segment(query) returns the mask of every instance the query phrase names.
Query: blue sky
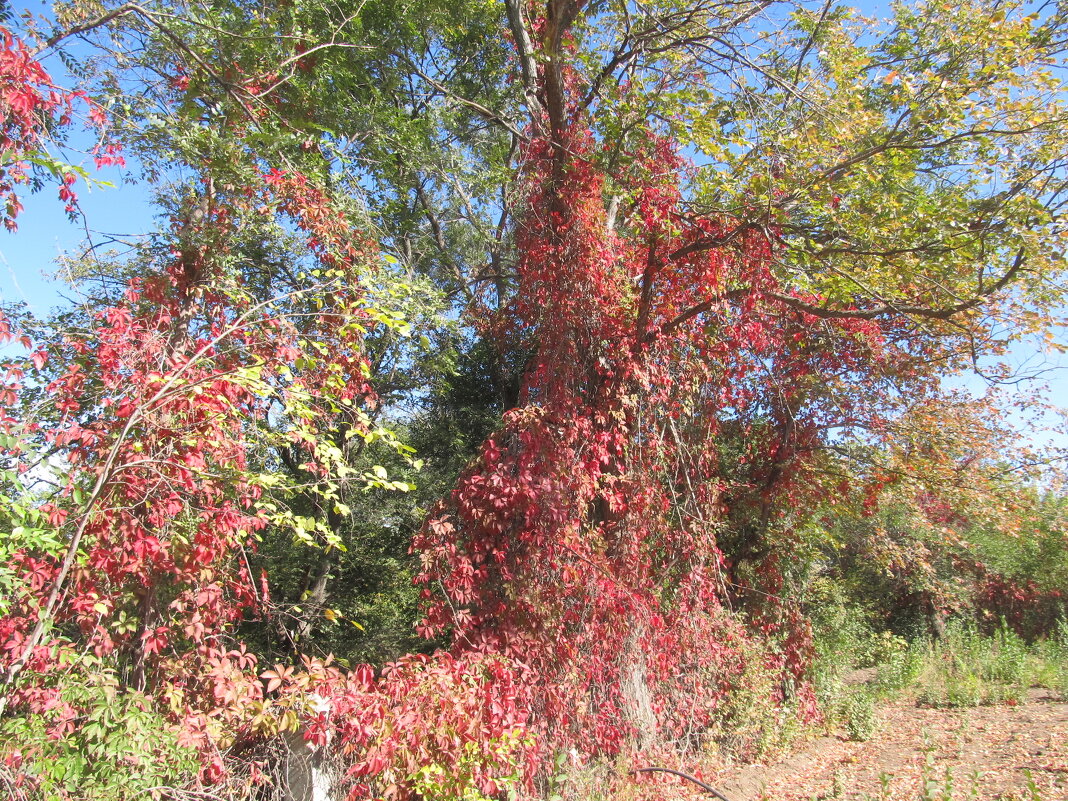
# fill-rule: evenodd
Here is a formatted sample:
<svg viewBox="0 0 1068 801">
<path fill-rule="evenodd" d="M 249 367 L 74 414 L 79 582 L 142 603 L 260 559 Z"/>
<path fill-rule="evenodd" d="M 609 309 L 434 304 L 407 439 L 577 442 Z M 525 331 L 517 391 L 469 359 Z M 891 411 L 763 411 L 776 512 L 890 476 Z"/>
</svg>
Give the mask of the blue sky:
<svg viewBox="0 0 1068 801">
<path fill-rule="evenodd" d="M 56 195 L 55 187 L 49 186 L 37 194 L 23 197 L 25 209 L 17 219 L 18 232 L 0 231 L 0 298 L 4 303 L 25 302 L 36 315 L 46 314 L 52 307 L 65 304 L 61 289 L 69 297 L 71 292 L 52 276 L 57 270 L 56 258 L 62 254 L 77 255 L 88 241 L 107 245 L 111 236 L 129 240 L 149 233 L 153 225 L 153 212 L 147 187 L 143 183 L 118 185 L 126 171 L 113 167 L 99 172 L 100 179 L 118 184 L 113 188 L 89 187 L 80 182 L 76 188 L 86 223 L 70 221 Z M 91 232 L 88 240 L 86 226 Z"/>
</svg>

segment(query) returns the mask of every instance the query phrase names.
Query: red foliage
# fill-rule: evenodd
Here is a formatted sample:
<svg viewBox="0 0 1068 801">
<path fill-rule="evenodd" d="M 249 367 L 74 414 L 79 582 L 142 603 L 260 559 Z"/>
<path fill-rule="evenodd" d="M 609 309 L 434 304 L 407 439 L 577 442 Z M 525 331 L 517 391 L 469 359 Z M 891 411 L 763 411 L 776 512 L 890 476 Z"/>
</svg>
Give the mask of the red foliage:
<svg viewBox="0 0 1068 801">
<path fill-rule="evenodd" d="M 1068 610 L 1068 593 L 1058 589 L 1045 589 L 1033 580 L 1004 576 L 971 559 L 957 558 L 954 564 L 961 572 L 972 577 L 975 585 L 975 606 L 980 615 L 980 621 L 991 628 L 999 624 L 1004 624 L 1026 639 L 1033 640 L 1048 636 L 1057 629 L 1058 621 L 1063 621 Z"/>
<path fill-rule="evenodd" d="M 891 348 L 874 322 L 815 320 L 783 303 L 773 269 L 774 243 L 764 233 L 685 213 L 678 186 L 681 161 L 667 142 L 651 135 L 615 191 L 632 199 L 621 233 L 607 228 L 606 188 L 594 141 L 577 122 L 560 150 L 539 139 L 527 148 L 528 210 L 517 229 L 519 287 L 513 304 L 486 326 L 504 345 L 532 353 L 523 378 L 522 399 L 414 543 L 422 558 L 427 635 L 450 630 L 456 652 L 506 653 L 531 667 L 536 686 L 538 722 L 555 741 L 591 752 L 616 752 L 637 734 L 671 739 L 711 721 L 750 637 L 723 607 L 740 591 L 768 600 L 750 603 L 755 627 L 781 645 L 775 663 L 803 710 L 815 715 L 814 697 L 803 681 L 813 648 L 806 620 L 781 597 L 773 551 L 736 547 L 728 564 L 720 542 L 733 512 L 758 518 L 762 506 L 782 517 L 818 500 L 818 484 L 804 487 L 804 471 L 826 427 L 857 421 L 826 388 L 879 368 Z M 757 562 L 758 584 L 740 588 L 732 572 L 740 561 Z M 742 448 L 735 463 L 725 447 Z"/>
<path fill-rule="evenodd" d="M 15 187 L 29 183 L 31 171 L 30 158 L 43 156 L 50 128 L 54 125 L 61 127 L 71 124 L 76 100 L 87 104 L 92 126 L 102 129 L 106 126 L 106 120 L 102 110 L 81 92 L 72 92 L 57 86 L 25 43 L 5 28 L 0 27 L 0 117 L 3 121 L 0 131 L 0 198 L 4 205 L 0 218 L 9 230 L 14 231 L 17 226 L 15 219 L 23 208 Z M 61 177 L 58 193 L 68 213 L 73 214 L 77 207 L 77 196 L 72 187 L 77 178 L 72 174 L 66 173 Z M 123 163 L 117 144 L 105 143 L 96 155 L 97 167 Z"/>
<path fill-rule="evenodd" d="M 530 705 L 525 695 L 527 686 L 518 670 L 497 656 L 473 657 L 459 660 L 442 653 L 434 657 L 413 656 L 385 666 L 379 681 L 372 684 L 367 667 L 350 674 L 343 688 L 330 694 L 330 708 L 309 729 L 306 736 L 324 743 L 331 723 L 352 765 L 348 773 L 351 798 L 410 797 L 419 793 L 418 776 L 422 768 L 435 767 L 442 772 L 436 783 L 463 782 L 489 797 L 503 789 L 499 781 L 513 774 L 528 772 L 537 753 L 526 731 Z"/>
<path fill-rule="evenodd" d="M 259 614 L 258 591 L 245 555 L 269 520 L 260 502 L 263 488 L 249 462 L 272 405 L 299 396 L 289 440 L 304 453 L 309 470 L 325 472 L 308 432 L 337 425 L 337 406 L 373 403 L 362 352 L 361 273 L 367 248 L 327 206 L 325 197 L 300 176 L 272 173 L 259 194 L 236 200 L 212 200 L 199 232 L 183 228 L 179 243 L 156 274 L 131 282 L 122 301 L 95 313 L 91 327 L 33 353 L 28 364 L 9 372 L 9 400 L 14 401 L 25 373 L 49 394 L 55 413 L 47 422 L 12 411 L 4 420 L 6 432 L 16 435 L 6 454 L 28 466 L 36 456 L 30 444 L 38 441 L 62 470 L 64 487 L 37 511 L 62 536 L 67 553 L 20 552 L 15 559 L 24 579 L 24 593 L 0 621 L 0 661 L 11 677 L 26 670 L 7 702 L 33 714 L 42 711 L 51 674 L 63 668 L 64 641 L 77 631 L 79 648 L 119 659 L 137 688 L 162 688 L 182 701 L 190 722 L 202 715 L 242 720 L 242 705 L 262 695 L 253 657 L 232 644 L 226 632 L 247 614 Z M 260 205 L 289 215 L 333 279 L 328 298 L 309 303 L 299 294 L 263 301 L 248 296 L 216 266 L 225 262 L 225 245 L 245 210 L 232 204 Z M 332 353 L 328 364 L 303 354 L 303 341 L 315 341 Z M 187 730 L 189 742 L 198 741 L 195 727 Z M 345 421 L 359 431 L 359 420 Z"/>
<path fill-rule="evenodd" d="M 263 190 L 232 198 L 208 197 L 201 230 L 190 230 L 189 215 L 176 222 L 176 245 L 154 275 L 130 283 L 121 302 L 97 311 L 90 329 L 33 353 L 26 364 L 11 368 L 4 390 L 13 407 L 26 379 L 46 389 L 56 413 L 46 422 L 9 408 L 2 422 L 13 443 L 5 455 L 28 465 L 43 446 L 63 468 L 65 487 L 36 511 L 58 532 L 68 554 L 26 549 L 15 556 L 23 591 L 0 621 L 0 665 L 14 680 L 4 702 L 18 713 L 50 716 L 54 738 L 69 736 L 83 711 L 63 704 L 58 688 L 75 652 L 89 650 L 113 664 L 172 716 L 180 744 L 202 753 L 200 781 L 207 786 L 227 779 L 226 747 L 241 749 L 282 731 L 299 730 L 314 747 L 330 746 L 348 758 L 351 798 L 407 798 L 421 794 L 421 782 L 495 794 L 515 774 L 530 773 L 536 751 L 525 729 L 531 707 L 520 669 L 497 655 L 410 657 L 386 667 L 378 678 L 367 665 L 347 672 L 317 660 L 261 672 L 256 658 L 232 637 L 234 623 L 266 611 L 245 555 L 270 519 L 251 460 L 273 402 L 299 397 L 286 413 L 292 424 L 287 445 L 303 450 L 307 473 L 325 477 L 332 467 L 320 459 L 315 436 L 341 421 L 359 432 L 360 418 L 336 410 L 374 404 L 362 347 L 362 332 L 374 326 L 361 301 L 362 274 L 373 252 L 331 207 L 326 196 L 302 176 L 274 170 L 264 176 Z M 304 234 L 330 285 L 265 302 L 249 296 L 222 269 L 235 226 L 249 213 L 284 213 Z M 0 335 L 11 339 L 10 326 L 0 319 Z M 47 613 L 53 625 L 38 626 Z"/>
</svg>

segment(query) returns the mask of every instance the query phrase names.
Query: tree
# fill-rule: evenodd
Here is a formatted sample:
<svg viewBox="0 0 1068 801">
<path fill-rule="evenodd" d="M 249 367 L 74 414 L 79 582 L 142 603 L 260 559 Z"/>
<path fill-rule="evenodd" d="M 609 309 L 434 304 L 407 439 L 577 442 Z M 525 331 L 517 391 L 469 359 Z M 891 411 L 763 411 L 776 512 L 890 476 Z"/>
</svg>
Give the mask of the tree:
<svg viewBox="0 0 1068 801">
<path fill-rule="evenodd" d="M 357 775 L 412 791 L 435 760 L 463 770 L 450 787 L 485 786 L 513 771 L 523 717 L 509 666 L 489 660 L 402 660 L 378 682 L 367 669 L 343 676 L 325 660 L 298 655 L 303 672 L 281 665 L 259 676 L 258 658 L 235 638 L 237 624 L 258 618 L 289 641 L 288 658 L 310 629 L 305 612 L 291 622 L 252 567 L 262 535 L 294 537 L 327 556 L 344 550 L 349 498 L 361 489 L 402 491 L 410 488 L 360 453 L 384 450 L 404 465 L 410 452 L 376 419 L 381 405 L 367 378 L 395 372 L 396 340 L 408 334 L 405 305 L 432 319 L 417 278 L 404 282 L 355 227 L 360 209 L 324 175 L 320 158 L 304 159 L 309 174 L 297 171 L 286 150 L 248 132 L 260 122 L 253 76 L 237 74 L 221 93 L 233 115 L 202 97 L 209 113 L 190 116 L 174 106 L 186 88 L 180 79 L 162 86 L 156 98 L 177 113 L 153 136 L 134 132 L 129 148 L 169 146 L 189 156 L 196 177 L 170 196 L 170 225 L 123 264 L 88 259 L 78 270 L 99 282 L 99 294 L 57 328 L 29 321 L 45 338 L 27 362 L 10 365 L 8 427 L 10 547 L 16 563 L 4 616 L 4 706 L 14 715 L 0 731 L 15 790 L 66 796 L 75 793 L 113 797 L 179 781 L 262 783 L 270 777 L 239 754 L 259 741 L 298 727 L 322 746 L 328 721 L 317 698 L 329 697 Z M 489 751 L 482 758 L 461 746 L 428 744 L 417 728 L 373 730 L 363 722 L 417 714 L 429 725 L 430 714 L 410 711 L 447 701 L 470 706 L 486 697 L 500 701 L 493 709 L 456 719 L 458 731 L 474 731 Z M 160 21 L 147 11 L 122 7 L 101 21 Z M 148 761 L 158 768 L 125 782 L 118 765 Z M 115 733 L 124 726 L 152 731 L 147 740 L 129 744 Z M 197 757 L 200 777 L 187 775 L 190 748 Z M 334 612 L 313 595 L 315 616 Z M 179 54 L 196 61 L 198 53 L 186 46 Z M 100 19 L 74 28 L 96 31 Z M 235 755 L 226 769 L 221 752 Z"/>
<path fill-rule="evenodd" d="M 846 9 L 767 3 L 432 1 L 406 3 L 130 5 L 67 9 L 43 48 L 82 37 L 101 54 L 93 80 L 111 97 L 119 136 L 163 187 L 169 229 L 123 264 L 86 262 L 105 288 L 96 317 L 67 340 L 46 332 L 35 379 L 8 394 L 29 403 L 47 382 L 60 404 L 36 416 L 12 415 L 12 459 L 34 451 L 65 472 L 56 498 L 13 488 L 9 508 L 49 532 L 16 549 L 32 582 L 9 608 L 8 696 L 29 708 L 61 683 L 51 656 L 22 678 L 52 618 L 68 621 L 67 639 L 99 648 L 129 690 L 145 692 L 199 750 L 204 781 L 221 779 L 228 756 L 273 733 L 302 726 L 319 745 L 333 726 L 363 794 L 495 793 L 515 775 L 530 780 L 559 746 L 609 754 L 642 744 L 690 742 L 714 730 L 754 658 L 775 675 L 762 691 L 803 719 L 819 714 L 807 675 L 813 651 L 799 572 L 828 504 L 854 491 L 874 507 L 888 484 L 922 496 L 962 461 L 991 462 L 964 430 L 929 422 L 956 419 L 939 379 L 1000 352 L 1009 338 L 1045 328 L 1063 296 L 1063 14 L 986 1 L 898 8 L 882 30 Z M 356 614 L 346 546 L 389 566 L 421 513 L 374 492 L 410 489 L 390 471 L 410 456 L 387 428 L 408 432 L 432 460 L 421 502 L 444 496 L 413 540 L 425 613 L 420 629 L 450 650 L 372 675 L 297 656 L 319 645 L 360 650 L 321 621 Z M 456 713 L 432 747 L 397 733 L 440 703 Z M 259 652 L 280 662 L 257 681 L 255 656 L 235 645 L 237 620 Z M 493 698 L 477 731 L 469 727 L 479 692 Z M 291 549 L 291 535 L 320 550 Z M 228 402 L 195 391 L 208 384 Z M 467 778 L 444 788 L 449 770 Z"/>
<path fill-rule="evenodd" d="M 827 445 L 887 429 L 908 408 L 934 402 L 941 365 L 959 365 L 992 323 L 971 313 L 1010 285 L 1033 315 L 1045 306 L 1046 267 L 1057 263 L 1061 107 L 1039 65 L 1061 51 L 1040 16 L 992 30 L 1014 59 L 980 63 L 964 54 L 990 42 L 991 29 L 967 24 L 967 36 L 930 40 L 932 27 L 956 31 L 977 13 L 903 10 L 884 42 L 857 45 L 844 14 L 797 15 L 797 27 L 773 38 L 756 63 L 742 50 L 740 22 L 761 9 L 702 5 L 646 11 L 606 5 L 586 12 L 582 3 L 556 2 L 514 38 L 539 68 L 528 71 L 533 137 L 527 147 L 525 215 L 516 222 L 517 276 L 514 300 L 497 319 L 505 346 L 529 352 L 519 403 L 417 542 L 427 553 L 424 583 L 441 582 L 446 596 L 430 606 L 430 630 L 449 625 L 458 647 L 520 653 L 538 665 L 553 731 L 571 731 L 585 747 L 614 750 L 629 722 L 648 735 L 717 700 L 682 691 L 669 677 L 692 677 L 708 639 L 725 639 L 716 616 L 724 604 L 741 603 L 765 635 L 778 639 L 785 683 L 807 705 L 808 626 L 789 596 L 784 566 L 827 490 Z M 681 163 L 668 132 L 702 148 L 712 163 L 695 171 L 692 194 L 682 192 Z M 1019 166 L 1004 195 L 992 153 L 1007 146 Z M 620 36 L 600 63 L 576 56 L 606 33 Z M 710 106 L 722 120 L 700 136 L 681 133 L 694 115 L 708 120 Z M 902 245 L 899 225 L 911 215 L 924 222 L 920 238 Z M 937 111 L 962 96 L 975 104 L 974 116 Z M 833 142 L 809 131 L 814 121 L 844 130 Z M 750 89 L 727 65 L 750 69 L 762 82 Z M 733 98 L 716 81 L 721 74 L 739 82 Z M 688 644 L 678 639 L 695 625 L 710 625 Z M 1017 93 L 1036 68 L 1038 92 Z M 907 92 L 891 88 L 901 62 Z M 511 7 L 512 29 L 522 27 L 523 8 Z M 1013 218 L 1014 199 L 1025 195 L 1027 211 Z M 870 66 L 888 70 L 874 82 Z M 997 209 L 995 225 L 980 211 Z"/>
</svg>

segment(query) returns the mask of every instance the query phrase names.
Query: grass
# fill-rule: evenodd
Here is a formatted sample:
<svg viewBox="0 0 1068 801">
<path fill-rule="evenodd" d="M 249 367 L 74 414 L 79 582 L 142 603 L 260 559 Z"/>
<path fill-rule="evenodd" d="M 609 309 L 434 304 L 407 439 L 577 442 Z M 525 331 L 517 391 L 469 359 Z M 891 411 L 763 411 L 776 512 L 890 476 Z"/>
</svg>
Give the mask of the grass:
<svg viewBox="0 0 1068 801">
<path fill-rule="evenodd" d="M 981 635 L 973 626 L 951 625 L 942 639 L 924 644 L 922 662 L 914 681 L 918 703 L 928 706 L 958 708 L 992 704 L 1021 702 L 1030 687 L 1045 687 L 1064 697 L 1068 688 L 1068 628 L 1062 625 L 1056 636 L 1031 646 L 1005 625 L 990 636 Z"/>
<path fill-rule="evenodd" d="M 815 685 L 830 725 L 842 727 L 850 740 L 865 741 L 873 735 L 877 726 L 876 710 L 880 702 L 903 695 L 913 695 L 919 705 L 940 708 L 965 708 L 985 705 L 1022 702 L 1031 687 L 1044 687 L 1063 698 L 1068 698 L 1068 623 L 1062 623 L 1052 637 L 1030 645 L 1004 624 L 990 636 L 980 633 L 972 624 L 950 623 L 941 639 L 907 643 L 899 638 L 862 632 L 866 648 L 834 642 L 835 647 L 826 649 L 815 673 Z M 856 664 L 850 657 L 863 650 L 878 652 L 880 659 L 873 677 L 866 682 L 850 684 L 845 680 Z"/>
</svg>

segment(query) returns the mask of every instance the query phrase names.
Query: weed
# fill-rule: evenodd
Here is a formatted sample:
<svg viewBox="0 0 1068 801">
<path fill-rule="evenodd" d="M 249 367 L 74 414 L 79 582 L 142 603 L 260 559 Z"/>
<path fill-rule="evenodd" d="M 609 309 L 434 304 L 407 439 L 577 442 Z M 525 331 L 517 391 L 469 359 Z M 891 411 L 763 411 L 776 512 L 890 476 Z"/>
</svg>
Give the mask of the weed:
<svg viewBox="0 0 1068 801">
<path fill-rule="evenodd" d="M 928 644 L 923 650 L 923 657 L 914 679 L 917 689 L 917 701 L 923 705 L 941 707 L 971 707 L 980 705 L 1022 702 L 1030 686 L 1047 686 L 1063 695 L 1068 687 L 1068 637 L 1059 631 L 1056 638 L 1030 646 L 1004 623 L 993 636 L 983 636 L 971 625 L 953 624 L 947 627 L 945 636 L 941 640 Z"/>
<path fill-rule="evenodd" d="M 911 686 L 918 678 L 923 670 L 926 658 L 925 647 L 921 644 L 913 644 L 906 648 L 895 652 L 887 662 L 879 666 L 874 688 L 879 696 L 887 696 Z"/>
<path fill-rule="evenodd" d="M 852 741 L 867 741 L 873 736 L 876 727 L 875 700 L 871 693 L 862 690 L 856 690 L 847 698 L 844 713 L 844 721 L 847 734 Z"/>
</svg>

